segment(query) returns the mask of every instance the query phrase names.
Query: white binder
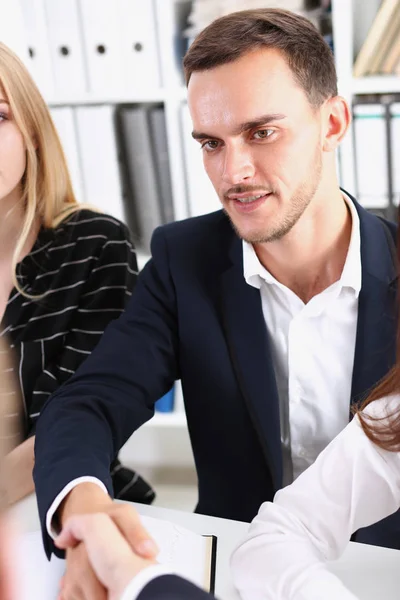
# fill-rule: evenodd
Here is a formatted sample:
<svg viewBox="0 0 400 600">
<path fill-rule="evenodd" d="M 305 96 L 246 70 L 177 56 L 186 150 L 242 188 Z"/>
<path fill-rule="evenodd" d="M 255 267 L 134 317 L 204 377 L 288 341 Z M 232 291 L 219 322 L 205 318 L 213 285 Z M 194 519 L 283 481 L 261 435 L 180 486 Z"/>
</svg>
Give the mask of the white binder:
<svg viewBox="0 0 400 600">
<path fill-rule="evenodd" d="M 205 171 L 202 156 L 202 151 L 199 143 L 192 138 L 191 133 L 193 128 L 189 110 L 187 104 L 182 104 L 181 110 L 182 130 L 185 159 L 185 172 L 188 194 L 190 216 L 196 216 L 212 212 L 221 208 L 221 203 Z"/>
<path fill-rule="evenodd" d="M 84 106 L 76 108 L 76 118 L 79 152 L 81 160 L 85 201 L 97 207 L 104 212 L 110 214 L 124 222 L 125 215 L 119 165 L 118 151 L 116 142 L 114 122 L 114 107 L 110 105 L 102 106 Z"/>
<path fill-rule="evenodd" d="M 158 89 L 161 85 L 159 58 L 157 43 L 155 11 L 153 0 L 115 0 L 115 10 L 118 16 L 121 48 L 121 57 L 123 68 L 123 79 L 126 93 L 132 95 L 143 89 Z"/>
<path fill-rule="evenodd" d="M 393 169 L 392 174 L 394 198 L 394 202 L 397 207 L 400 203 L 400 103 L 393 103 L 390 108 L 391 116 L 391 133 L 392 155 L 392 163 Z"/>
<path fill-rule="evenodd" d="M 26 36 L 23 15 L 20 4 L 15 2 L 10 3 L 8 0 L 0 0 L 0 41 L 13 50 L 25 64 L 27 64 L 28 52 L 26 41 Z"/>
<path fill-rule="evenodd" d="M 78 143 L 74 112 L 71 107 L 63 106 L 61 107 L 53 107 L 50 112 L 61 142 L 65 156 L 75 195 L 79 202 L 85 202 Z"/>
<path fill-rule="evenodd" d="M 81 32 L 81 23 L 79 15 L 79 5 L 78 0 L 44 0 L 45 4 L 48 28 L 50 51 L 55 81 L 55 92 L 57 97 L 68 98 L 79 96 L 85 93 L 88 87 Z"/>
<path fill-rule="evenodd" d="M 54 97 L 55 87 L 54 77 L 51 59 L 45 9 L 44 0 L 20 0 L 25 29 L 25 40 L 28 58 L 27 65 L 33 78 L 46 100 L 48 100 Z"/>
<path fill-rule="evenodd" d="M 358 195 L 358 200 L 364 207 L 381 209 L 387 207 L 389 202 L 388 197 L 387 137 L 386 133 L 385 108 L 379 104 L 356 104 L 354 108 L 354 124 L 356 168 Z"/>
<path fill-rule="evenodd" d="M 101 94 L 107 93 L 109 97 L 115 96 L 122 91 L 124 85 L 121 49 L 121 39 L 123 32 L 119 28 L 118 3 L 114 0 L 80 0 L 80 5 L 82 20 L 84 45 L 88 70 L 89 88 L 91 92 Z M 124 24 L 125 28 L 134 27 L 134 22 Z"/>
</svg>

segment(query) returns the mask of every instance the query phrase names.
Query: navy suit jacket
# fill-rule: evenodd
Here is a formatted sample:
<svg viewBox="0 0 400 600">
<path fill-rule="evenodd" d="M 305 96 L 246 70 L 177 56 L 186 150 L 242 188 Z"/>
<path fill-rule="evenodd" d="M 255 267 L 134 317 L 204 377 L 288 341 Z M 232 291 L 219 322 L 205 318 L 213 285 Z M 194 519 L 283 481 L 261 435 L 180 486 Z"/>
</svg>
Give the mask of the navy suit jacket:
<svg viewBox="0 0 400 600">
<path fill-rule="evenodd" d="M 145 587 L 139 595 L 137 599 L 138 600 L 210 600 L 214 597 L 185 580 L 179 577 L 172 575 L 167 575 L 158 577 L 145 586 Z"/>
<path fill-rule="evenodd" d="M 242 245 L 223 210 L 208 215 L 170 224 L 157 229 L 152 238 L 152 258 L 140 274 L 137 286 L 124 314 L 107 328 L 98 346 L 73 376 L 46 403 L 37 426 L 34 476 L 46 550 L 50 552 L 54 547 L 45 532 L 45 514 L 58 493 L 74 478 L 91 475 L 103 481 L 112 495 L 109 466 L 120 448 L 137 428 L 153 416 L 154 402 L 170 389 L 175 380 L 182 379 L 188 425 L 197 470 L 199 493 L 197 512 L 242 521 L 252 521 L 262 501 L 271 500 L 282 484 L 282 461 L 278 397 L 268 336 L 263 315 L 259 290 L 246 284 L 243 274 Z M 396 333 L 395 301 L 396 271 L 391 245 L 396 234 L 395 227 L 368 213 L 356 203 L 360 221 L 362 272 L 362 287 L 359 297 L 357 336 L 350 404 L 359 400 L 385 375 L 394 362 Z M 400 519 L 396 517 L 396 523 L 358 539 L 400 548 Z"/>
</svg>

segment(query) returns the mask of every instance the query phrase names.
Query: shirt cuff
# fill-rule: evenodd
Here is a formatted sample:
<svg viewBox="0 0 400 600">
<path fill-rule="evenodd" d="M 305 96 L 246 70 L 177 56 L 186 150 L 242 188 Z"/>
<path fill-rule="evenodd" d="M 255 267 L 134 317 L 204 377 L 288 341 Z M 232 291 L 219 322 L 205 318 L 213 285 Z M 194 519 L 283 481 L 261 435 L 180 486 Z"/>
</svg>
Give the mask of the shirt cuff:
<svg viewBox="0 0 400 600">
<path fill-rule="evenodd" d="M 148 567 L 139 572 L 131 581 L 125 589 L 120 599 L 121 600 L 136 600 L 143 589 L 153 580 L 160 576 L 172 574 L 172 571 L 163 565 L 157 564 Z"/>
<path fill-rule="evenodd" d="M 60 532 L 60 528 L 56 520 L 54 517 L 60 505 L 66 496 L 78 485 L 84 483 L 92 483 L 97 484 L 108 496 L 108 492 L 103 482 L 96 478 L 91 476 L 83 476 L 73 480 L 63 488 L 63 489 L 57 496 L 51 505 L 46 516 L 46 529 L 49 536 L 50 536 L 54 541 Z"/>
</svg>

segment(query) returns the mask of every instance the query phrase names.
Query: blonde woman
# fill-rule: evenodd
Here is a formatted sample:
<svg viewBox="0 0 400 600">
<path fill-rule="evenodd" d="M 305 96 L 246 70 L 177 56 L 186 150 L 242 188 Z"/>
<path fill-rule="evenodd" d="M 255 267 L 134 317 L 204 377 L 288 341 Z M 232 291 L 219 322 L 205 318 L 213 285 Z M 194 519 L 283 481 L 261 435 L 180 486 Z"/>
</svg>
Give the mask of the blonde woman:
<svg viewBox="0 0 400 600">
<path fill-rule="evenodd" d="M 32 472 L 34 457 L 35 424 L 49 395 L 70 377 L 95 347 L 108 323 L 123 312 L 136 280 L 137 270 L 136 256 L 126 227 L 114 218 L 80 206 L 74 195 L 62 148 L 46 105 L 25 67 L 12 51 L 0 42 L 0 282 L 0 337 L 6 334 L 16 353 L 16 369 L 24 410 L 24 441 L 8 455 L 4 469 L 15 474 L 10 500 L 15 501 L 34 491 Z M 117 463 L 112 467 L 115 496 L 150 503 L 154 496 L 152 489 L 136 474 Z"/>
</svg>

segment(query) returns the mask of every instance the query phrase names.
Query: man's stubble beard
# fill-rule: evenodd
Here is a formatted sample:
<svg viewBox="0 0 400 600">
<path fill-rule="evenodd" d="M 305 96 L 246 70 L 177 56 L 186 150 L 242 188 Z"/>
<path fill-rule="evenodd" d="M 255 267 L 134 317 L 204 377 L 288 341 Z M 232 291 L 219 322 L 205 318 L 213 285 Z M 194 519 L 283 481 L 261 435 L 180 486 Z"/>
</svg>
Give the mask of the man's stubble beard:
<svg viewBox="0 0 400 600">
<path fill-rule="evenodd" d="M 313 170 L 313 175 L 311 181 L 302 183 L 293 195 L 289 203 L 287 214 L 284 215 L 280 223 L 279 223 L 269 231 L 264 231 L 254 232 L 249 235 L 244 236 L 235 224 L 227 212 L 225 210 L 238 237 L 251 244 L 257 244 L 277 241 L 281 239 L 290 232 L 302 216 L 314 197 L 320 183 L 322 170 L 322 162 L 320 152 L 316 157 L 316 165 Z"/>
</svg>

